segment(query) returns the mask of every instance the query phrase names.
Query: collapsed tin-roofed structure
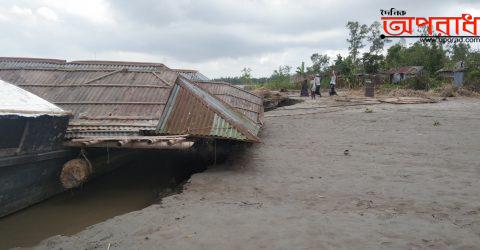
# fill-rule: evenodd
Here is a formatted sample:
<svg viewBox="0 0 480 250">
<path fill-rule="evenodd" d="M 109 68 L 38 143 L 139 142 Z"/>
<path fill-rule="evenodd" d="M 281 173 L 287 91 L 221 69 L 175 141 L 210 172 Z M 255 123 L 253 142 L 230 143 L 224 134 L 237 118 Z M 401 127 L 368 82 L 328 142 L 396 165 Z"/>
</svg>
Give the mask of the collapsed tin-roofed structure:
<svg viewBox="0 0 480 250">
<path fill-rule="evenodd" d="M 66 189 L 78 187 L 96 176 L 109 172 L 124 163 L 133 160 L 139 151 L 130 149 L 189 149 L 198 155 L 200 161 L 211 162 L 211 158 L 217 159 L 217 153 L 227 152 L 232 141 L 254 142 L 259 141 L 258 132 L 263 123 L 263 113 L 262 98 L 225 83 L 213 82 L 197 71 L 189 70 L 173 70 L 160 63 L 149 63 L 106 61 L 76 61 L 68 62 L 64 60 L 27 58 L 0 58 L 0 96 L 4 98 L 0 104 L 0 189 L 4 194 L 0 199 L 0 217 L 49 197 Z M 39 97 L 31 98 L 23 97 L 34 94 Z M 24 100 L 26 105 L 21 105 Z"/>
<path fill-rule="evenodd" d="M 183 69 L 173 69 L 173 70 L 183 77 L 191 81 L 210 81 L 209 78 L 204 75 L 198 71 L 197 70 Z"/>
<path fill-rule="evenodd" d="M 180 69 L 173 69 L 179 74 L 188 80 L 195 82 L 199 86 L 223 101 L 256 123 L 263 125 L 263 114 L 264 110 L 262 97 L 256 95 L 237 86 L 224 82 L 210 80 L 205 76 L 196 70 Z"/>
<path fill-rule="evenodd" d="M 197 93 L 202 92 L 200 99 L 212 106 L 223 108 L 212 110 L 220 117 L 233 115 L 239 119 L 230 120 L 230 126 L 238 131 L 244 131 L 243 136 L 233 137 L 222 134 L 215 134 L 214 138 L 248 141 L 258 141 L 257 132 L 262 123 L 263 111 L 261 104 L 261 98 L 236 88 L 222 87 L 224 91 L 212 91 L 217 83 L 211 82 L 197 71 L 185 70 L 173 70 L 160 63 L 149 63 L 106 61 L 77 61 L 67 62 L 63 60 L 20 58 L 0 58 L 0 78 L 36 94 L 66 110 L 71 111 L 74 115 L 69 124 L 66 136 L 71 142 L 77 142 L 84 146 L 105 146 L 105 140 L 115 143 L 107 145 L 136 146 L 132 142 L 136 142 L 137 146 L 160 145 L 167 146 L 183 142 L 192 137 L 207 137 L 212 135 L 204 133 L 193 134 L 189 133 L 173 133 L 169 130 L 164 137 L 162 130 L 157 130 L 161 116 L 174 85 L 197 86 L 186 90 Z M 247 133 L 244 120 L 252 124 Z M 195 107 L 189 114 L 201 111 Z"/>
<path fill-rule="evenodd" d="M 233 139 L 244 141 L 259 141 L 257 135 L 260 129 L 260 124 L 257 123 L 231 108 L 228 104 L 217 98 L 196 84 L 183 78 L 178 78 L 176 83 L 172 90 L 164 111 L 160 119 L 157 132 L 164 134 L 190 134 L 195 136 Z"/>
<path fill-rule="evenodd" d="M 231 84 L 223 82 L 207 81 L 195 81 L 198 85 L 221 100 L 225 102 L 242 114 L 259 125 L 263 126 L 263 118 L 264 113 L 263 98 L 241 88 Z"/>
</svg>

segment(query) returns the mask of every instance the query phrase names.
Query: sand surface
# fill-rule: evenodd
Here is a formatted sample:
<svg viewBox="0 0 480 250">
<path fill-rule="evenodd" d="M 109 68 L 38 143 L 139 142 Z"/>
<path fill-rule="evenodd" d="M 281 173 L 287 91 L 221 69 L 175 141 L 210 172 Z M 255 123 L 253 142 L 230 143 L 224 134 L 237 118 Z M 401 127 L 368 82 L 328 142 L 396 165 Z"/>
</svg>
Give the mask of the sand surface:
<svg viewBox="0 0 480 250">
<path fill-rule="evenodd" d="M 108 249 L 146 249 L 480 249 L 480 100 L 460 98 L 432 104 L 403 105 L 381 104 L 366 106 L 374 112 L 366 114 L 364 106 L 288 110 L 282 109 L 270 112 L 265 115 L 290 115 L 284 116 L 266 117 L 266 123 L 261 135 L 263 142 L 233 155 L 227 163 L 215 166 L 204 172 L 194 175 L 186 185 L 183 193 L 165 198 L 161 203 L 96 224 L 73 236 L 56 236 L 43 241 L 37 249 Z M 310 101 L 287 108 L 331 104 L 333 99 L 323 98 L 314 102 Z M 319 113 L 298 115 L 307 111 Z"/>
</svg>

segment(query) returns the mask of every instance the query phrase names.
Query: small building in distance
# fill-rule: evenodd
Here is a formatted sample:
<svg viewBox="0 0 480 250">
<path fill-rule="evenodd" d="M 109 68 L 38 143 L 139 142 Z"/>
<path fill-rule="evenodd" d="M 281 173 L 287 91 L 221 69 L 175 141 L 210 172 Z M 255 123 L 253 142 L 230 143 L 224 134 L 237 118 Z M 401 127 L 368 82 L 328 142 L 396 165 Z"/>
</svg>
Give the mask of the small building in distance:
<svg viewBox="0 0 480 250">
<path fill-rule="evenodd" d="M 407 79 L 415 77 L 418 77 L 424 74 L 424 67 L 422 66 L 402 66 L 404 67 L 394 68 L 389 70 L 388 73 L 390 81 L 390 83 L 399 83 Z"/>
<path fill-rule="evenodd" d="M 463 85 L 464 75 L 465 70 L 466 72 L 466 68 L 464 62 L 465 61 L 459 61 L 452 67 L 445 67 L 437 71 L 436 74 L 441 77 L 448 80 L 453 83 L 454 83 L 456 87 L 459 87 Z"/>
</svg>

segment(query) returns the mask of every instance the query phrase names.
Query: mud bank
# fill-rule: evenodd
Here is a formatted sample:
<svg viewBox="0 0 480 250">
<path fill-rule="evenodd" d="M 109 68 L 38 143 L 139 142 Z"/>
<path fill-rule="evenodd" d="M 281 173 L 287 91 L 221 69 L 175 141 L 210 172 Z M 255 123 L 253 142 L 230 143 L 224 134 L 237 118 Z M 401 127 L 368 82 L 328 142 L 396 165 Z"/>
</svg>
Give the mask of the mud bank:
<svg viewBox="0 0 480 250">
<path fill-rule="evenodd" d="M 185 186 L 183 193 L 165 198 L 158 204 L 102 222 L 72 236 L 56 236 L 42 242 L 37 249 L 119 249 L 323 249 L 328 248 L 363 249 L 414 249 L 421 248 L 444 249 L 474 249 L 480 246 L 480 164 L 480 101 L 476 99 L 452 99 L 448 101 L 432 104 L 408 105 L 381 104 L 368 106 L 373 112 L 366 112 L 363 106 L 348 107 L 321 113 L 298 116 L 282 116 L 267 118 L 262 135 L 263 143 L 255 145 L 237 157 L 193 176 Z M 315 101 L 321 103 L 327 98 Z"/>
</svg>

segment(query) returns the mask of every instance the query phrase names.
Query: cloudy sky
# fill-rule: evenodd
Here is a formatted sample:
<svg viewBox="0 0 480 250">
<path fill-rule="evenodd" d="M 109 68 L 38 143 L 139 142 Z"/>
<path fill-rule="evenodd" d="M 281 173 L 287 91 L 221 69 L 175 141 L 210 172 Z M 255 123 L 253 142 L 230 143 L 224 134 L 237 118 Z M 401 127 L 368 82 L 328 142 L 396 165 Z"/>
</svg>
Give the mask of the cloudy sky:
<svg viewBox="0 0 480 250">
<path fill-rule="evenodd" d="M 0 0 L 0 56 L 44 57 L 71 60 L 123 60 L 161 62 L 172 68 L 190 68 L 199 70 L 209 77 L 230 76 L 239 75 L 242 67 L 250 67 L 254 76 L 267 76 L 280 65 L 298 66 L 302 61 L 309 62 L 310 55 L 315 52 L 333 55 L 346 53 L 346 40 L 347 32 L 345 25 L 350 19 L 368 24 L 379 19 L 379 10 L 392 8 L 405 9 L 410 16 L 459 16 L 464 13 L 480 16 L 480 4 L 477 0 L 465 1 L 417 1 L 397 0 L 393 1 L 367 0 L 360 1 L 348 0 L 166 0 L 34 0 L 29 1 L 21 0 L 10 1 Z"/>
</svg>

